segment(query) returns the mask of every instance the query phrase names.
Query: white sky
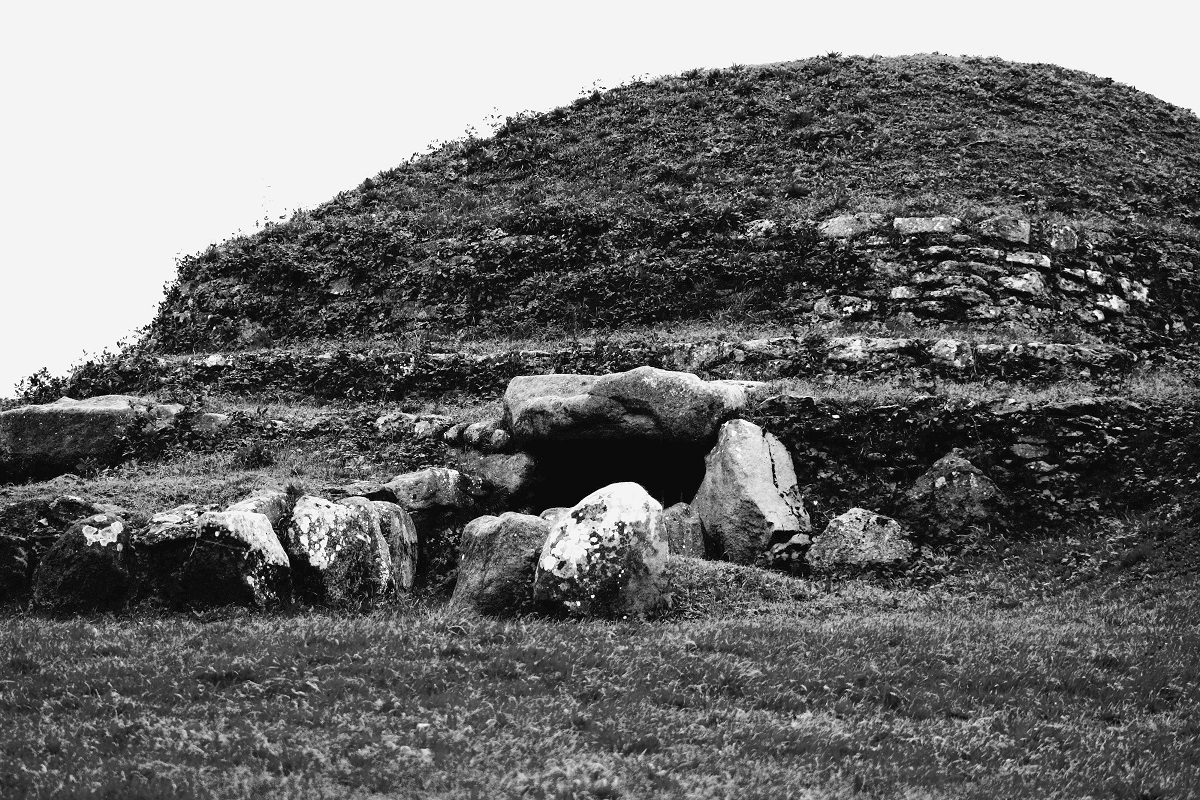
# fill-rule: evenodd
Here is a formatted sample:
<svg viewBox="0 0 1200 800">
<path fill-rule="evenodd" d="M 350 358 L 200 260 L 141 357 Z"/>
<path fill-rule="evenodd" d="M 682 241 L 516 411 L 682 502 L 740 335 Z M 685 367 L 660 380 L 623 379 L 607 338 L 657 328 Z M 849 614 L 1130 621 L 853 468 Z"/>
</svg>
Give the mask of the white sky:
<svg viewBox="0 0 1200 800">
<path fill-rule="evenodd" d="M 1073 2 L 763 2 L 484 2 L 132 2 L 10 2 L 0 6 L 0 396 L 9 396 L 14 382 L 44 365 L 57 374 L 149 322 L 177 258 L 298 208 L 311 207 L 441 140 L 457 138 L 471 125 L 485 131 L 488 116 L 563 106 L 595 83 L 610 88 L 635 77 L 675 74 L 686 69 L 791 60 L 827 53 L 894 55 L 921 52 L 997 56 L 1016 61 L 1051 62 L 1113 78 L 1183 107 L 1200 109 L 1195 20 L 1183 18 L 1185 3 L 1150 1 L 1135 5 Z"/>
</svg>

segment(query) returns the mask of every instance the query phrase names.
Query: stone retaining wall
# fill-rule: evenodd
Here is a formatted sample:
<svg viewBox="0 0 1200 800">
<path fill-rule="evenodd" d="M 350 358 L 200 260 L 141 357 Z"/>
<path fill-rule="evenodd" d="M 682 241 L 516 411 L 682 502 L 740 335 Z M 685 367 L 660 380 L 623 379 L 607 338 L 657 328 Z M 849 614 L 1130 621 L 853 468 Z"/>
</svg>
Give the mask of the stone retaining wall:
<svg viewBox="0 0 1200 800">
<path fill-rule="evenodd" d="M 490 395 L 500 395 L 511 379 L 520 375 L 559 373 L 606 374 L 645 365 L 695 373 L 705 378 L 742 378 L 763 380 L 818 374 L 852 374 L 866 377 L 913 373 L 953 380 L 992 378 L 1041 382 L 1063 379 L 1120 380 L 1140 361 L 1138 355 L 1113 345 L 1040 342 L 1008 343 L 972 343 L 954 338 L 928 339 L 903 337 L 807 335 L 736 341 L 704 341 L 639 345 L 603 343 L 552 350 L 520 350 L 482 355 L 456 352 L 432 353 L 341 348 L 324 352 L 275 350 L 182 357 L 127 356 L 107 362 L 86 364 L 74 373 L 64 393 L 81 397 L 101 394 L 206 391 L 250 394 L 269 391 L 275 396 L 390 400 L 458 391 Z"/>
<path fill-rule="evenodd" d="M 899 405 L 866 406 L 785 395 L 769 399 L 748 415 L 751 419 L 779 436 L 793 456 L 801 485 L 806 485 L 815 526 L 853 506 L 860 506 L 911 521 L 915 510 L 907 507 L 903 492 L 935 461 L 955 447 L 997 483 L 1011 501 L 1008 525 L 1012 532 L 1030 534 L 1104 516 L 1161 512 L 1178 505 L 1193 507 L 1200 501 L 1200 405 L 1165 402 L 1136 403 L 1116 398 L 1093 398 L 1035 405 L 1008 401 L 956 403 L 932 397 Z"/>
</svg>

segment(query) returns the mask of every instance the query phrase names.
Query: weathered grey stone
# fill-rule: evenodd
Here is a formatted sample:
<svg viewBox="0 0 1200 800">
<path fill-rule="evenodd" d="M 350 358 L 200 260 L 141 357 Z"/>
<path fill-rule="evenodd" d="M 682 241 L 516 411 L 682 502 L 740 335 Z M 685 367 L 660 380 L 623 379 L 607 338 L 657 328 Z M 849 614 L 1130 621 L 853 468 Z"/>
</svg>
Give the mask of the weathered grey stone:
<svg viewBox="0 0 1200 800">
<path fill-rule="evenodd" d="M 876 303 L 869 299 L 857 296 L 845 295 L 835 295 L 819 299 L 814 305 L 814 313 L 828 319 L 854 319 L 868 316 L 876 310 Z"/>
<path fill-rule="evenodd" d="M 1104 311 L 1108 315 L 1115 315 L 1122 316 L 1128 313 L 1129 309 L 1129 303 L 1117 295 L 1111 294 L 1104 294 L 1098 296 L 1094 304 Z"/>
<path fill-rule="evenodd" d="M 129 599 L 133 584 L 129 555 L 129 533 L 124 520 L 112 514 L 99 514 L 81 520 L 70 526 L 41 559 L 35 571 L 33 581 L 33 597 L 36 605 L 58 611 L 86 611 L 107 610 L 121 605 Z"/>
<path fill-rule="evenodd" d="M 794 534 L 811 531 L 811 524 L 800 497 L 794 466 L 786 449 L 776 437 L 747 420 L 733 420 L 722 425 L 717 444 L 705 458 L 706 474 L 692 505 L 699 517 L 706 537 L 727 560 L 743 564 L 755 564 L 765 557 L 766 551 L 774 542 L 790 539 Z"/>
<path fill-rule="evenodd" d="M 481 480 L 449 468 L 433 467 L 397 476 L 383 486 L 392 494 L 396 503 L 409 512 L 439 508 L 463 509 L 473 506 L 486 491 Z"/>
<path fill-rule="evenodd" d="M 384 595 L 392 584 L 391 556 L 377 517 L 351 497 L 345 505 L 306 494 L 297 500 L 283 541 L 293 567 L 293 577 L 298 589 L 310 598 L 335 603 L 351 603 Z"/>
<path fill-rule="evenodd" d="M 1132 280 L 1123 276 L 1117 277 L 1117 283 L 1126 299 L 1144 304 L 1149 304 L 1149 290 L 1147 286 L 1139 281 Z"/>
<path fill-rule="evenodd" d="M 1046 295 L 1046 288 L 1045 281 L 1039 273 L 1030 271 L 1017 276 L 1005 276 L 1000 278 L 998 282 L 1003 287 L 1011 292 L 1031 297 L 1041 297 Z"/>
<path fill-rule="evenodd" d="M 680 502 L 663 510 L 662 521 L 664 533 L 671 554 L 699 558 L 705 558 L 705 549 L 702 525 L 699 516 L 689 504 Z"/>
<path fill-rule="evenodd" d="M 998 215 L 982 221 L 979 225 L 980 231 L 983 235 L 1016 243 L 1028 244 L 1030 240 L 1031 228 L 1029 221 L 1006 215 Z"/>
<path fill-rule="evenodd" d="M 746 390 L 734 382 L 704 381 L 693 374 L 663 370 L 651 367 L 640 367 L 630 371 L 602 376 L 538 376 L 513 378 L 505 395 L 505 420 L 518 443 L 530 443 L 609 439 L 635 439 L 682 443 L 697 443 L 710 440 L 719 425 L 746 404 Z"/>
<path fill-rule="evenodd" d="M 1012 445 L 1009 449 L 1014 455 L 1023 460 L 1031 461 L 1043 459 L 1049 455 L 1050 450 L 1043 445 L 1021 442 Z"/>
<path fill-rule="evenodd" d="M 1048 238 L 1049 244 L 1051 248 L 1057 251 L 1069 252 L 1075 250 L 1079 244 L 1079 237 L 1076 231 L 1072 228 L 1068 226 L 1056 226 L 1051 229 Z"/>
<path fill-rule="evenodd" d="M 1030 266 L 1044 270 L 1050 270 L 1052 263 L 1050 256 L 1044 254 L 1029 252 L 1011 252 L 1006 257 L 1006 262 L 1024 266 Z"/>
<path fill-rule="evenodd" d="M 484 516 L 469 522 L 463 532 L 458 574 L 451 602 L 451 607 L 472 608 L 483 614 L 504 615 L 517 613 L 529 607 L 533 599 L 535 573 L 539 557 L 551 530 L 551 524 L 539 517 L 511 512 L 497 516 Z"/>
<path fill-rule="evenodd" d="M 984 525 L 997 521 L 997 514 L 1005 501 L 997 485 L 979 469 L 964 458 L 958 450 L 954 450 L 934 463 L 928 471 L 919 478 L 905 495 L 915 512 L 926 520 L 934 530 L 943 533 L 959 533 L 970 527 Z"/>
<path fill-rule="evenodd" d="M 138 425 L 170 423 L 184 407 L 176 404 L 161 404 L 139 397 L 123 395 L 107 395 L 80 401 L 65 397 L 50 404 L 23 406 L 0 413 L 0 461 L 8 461 L 10 470 L 19 475 L 71 470 L 82 461 L 90 459 L 107 464 L 115 463 L 121 456 L 126 434 Z"/>
<path fill-rule="evenodd" d="M 414 584 L 419 553 L 419 538 L 415 523 L 410 514 L 397 504 L 384 501 L 372 501 L 372 505 L 379 516 L 381 533 L 387 545 L 391 560 L 392 577 L 397 591 L 404 593 L 411 591 Z"/>
<path fill-rule="evenodd" d="M 486 421 L 473 423 L 467 426 L 463 433 L 462 441 L 467 446 L 481 449 L 489 443 L 493 432 L 497 429 L 497 422 Z"/>
<path fill-rule="evenodd" d="M 502 428 L 497 428 L 492 430 L 489 438 L 485 444 L 483 449 L 491 452 L 498 453 L 504 452 L 508 450 L 511 443 L 511 434 L 506 430 Z"/>
<path fill-rule="evenodd" d="M 443 441 L 452 446 L 458 446 L 462 444 L 463 440 L 463 435 L 468 425 L 467 423 L 457 423 L 448 427 L 443 434 Z"/>
<path fill-rule="evenodd" d="M 516 495 L 529 487 L 536 475 L 536 462 L 533 457 L 525 453 L 483 455 L 469 451 L 459 458 L 457 464 L 465 472 L 474 474 L 481 478 L 485 487 L 508 497 Z"/>
<path fill-rule="evenodd" d="M 929 353 L 931 361 L 938 365 L 956 370 L 967 370 L 972 368 L 975 363 L 974 351 L 968 342 L 954 339 L 940 339 L 931 343 L 929 347 Z"/>
<path fill-rule="evenodd" d="M 945 234 L 952 233 L 961 225 L 961 219 L 945 216 L 936 216 L 934 217 L 899 217 L 894 219 L 893 226 L 894 230 L 903 235 L 911 235 L 929 233 L 941 233 Z"/>
<path fill-rule="evenodd" d="M 668 591 L 664 576 L 669 547 L 662 534 L 662 507 L 636 483 L 616 483 L 596 491 L 575 505 L 566 516 L 553 525 L 540 554 L 535 580 L 535 598 L 579 615 L 640 616 L 654 611 L 665 603 Z"/>
<path fill-rule="evenodd" d="M 882 214 L 872 213 L 858 213 L 858 214 L 839 216 L 823 222 L 818 228 L 818 232 L 821 237 L 826 239 L 851 238 L 875 231 L 883 227 L 885 223 L 885 218 Z"/>
<path fill-rule="evenodd" d="M 236 604 L 260 607 L 275 606 L 290 601 L 291 575 L 289 562 L 267 514 L 249 510 L 216 511 L 193 504 L 186 504 L 153 516 L 146 528 L 134 531 L 129 542 L 136 554 L 141 591 L 179 607 L 198 607 Z"/>
<path fill-rule="evenodd" d="M 826 351 L 826 361 L 831 363 L 853 365 L 880 364 L 890 364 L 902 359 L 908 354 L 917 350 L 917 344 L 914 339 L 901 338 L 853 336 L 854 337 L 836 337 L 829 340 Z"/>
<path fill-rule="evenodd" d="M 286 491 L 270 489 L 256 492 L 243 500 L 229 506 L 226 511 L 231 512 L 263 514 L 267 517 L 273 528 L 278 531 L 285 522 L 290 520 L 295 498 Z"/>
<path fill-rule="evenodd" d="M 822 571 L 840 569 L 886 566 L 902 562 L 910 558 L 914 551 L 911 541 L 899 522 L 889 517 L 861 508 L 852 508 L 848 512 L 832 519 L 820 535 L 813 537 L 813 545 L 807 550 L 806 559 L 813 570 Z"/>
</svg>

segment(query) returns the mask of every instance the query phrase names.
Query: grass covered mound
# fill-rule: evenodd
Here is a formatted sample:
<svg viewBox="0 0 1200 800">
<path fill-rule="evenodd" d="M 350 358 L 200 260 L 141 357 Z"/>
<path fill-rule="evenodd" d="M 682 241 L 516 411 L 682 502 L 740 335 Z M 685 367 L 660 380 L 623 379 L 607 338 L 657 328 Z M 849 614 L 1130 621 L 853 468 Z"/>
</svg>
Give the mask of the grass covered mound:
<svg viewBox="0 0 1200 800">
<path fill-rule="evenodd" d="M 782 64 L 694 71 L 587 95 L 550 112 L 512 117 L 492 135 L 450 142 L 253 236 L 234 238 L 183 260 L 145 340 L 158 352 L 184 352 L 327 338 L 385 338 L 472 328 L 483 334 L 534 334 L 730 316 L 790 319 L 828 291 L 852 292 L 871 275 L 870 265 L 854 250 L 819 240 L 813 224 L 840 213 L 953 214 L 969 224 L 1003 211 L 1048 224 L 1066 221 L 1101 233 L 1136 266 L 1156 266 L 1181 243 L 1194 246 L 1200 217 L 1200 126 L 1194 114 L 1107 79 L 1057 67 L 935 55 L 888 58 L 830 56 Z M 768 238 L 745 235 L 762 218 L 775 224 Z"/>
</svg>

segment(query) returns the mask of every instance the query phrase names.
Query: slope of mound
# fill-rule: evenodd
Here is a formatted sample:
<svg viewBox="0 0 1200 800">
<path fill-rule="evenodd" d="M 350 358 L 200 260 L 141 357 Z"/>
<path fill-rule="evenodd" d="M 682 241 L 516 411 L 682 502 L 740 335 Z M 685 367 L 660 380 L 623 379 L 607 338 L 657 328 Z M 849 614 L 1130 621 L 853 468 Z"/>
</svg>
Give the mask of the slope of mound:
<svg viewBox="0 0 1200 800">
<path fill-rule="evenodd" d="M 727 315 L 791 321 L 810 313 L 828 293 L 888 296 L 889 286 L 879 284 L 881 262 L 904 259 L 915 243 L 892 229 L 865 250 L 819 235 L 818 223 L 839 215 L 874 211 L 887 217 L 951 214 L 968 229 L 1001 212 L 1032 222 L 1029 249 L 1047 251 L 1054 231 L 1068 225 L 1081 239 L 1070 269 L 1113 272 L 1149 286 L 1152 296 L 1190 305 L 1200 211 L 1200 125 L 1194 115 L 1113 81 L 1053 66 L 935 55 L 894 58 L 826 57 L 782 64 L 691 72 L 581 97 L 568 107 L 509 119 L 492 137 L 455 141 L 366 181 L 318 208 L 183 259 L 146 340 L 158 352 L 203 351 L 320 339 L 374 339 L 472 329 L 483 335 L 548 333 Z M 1149 324 L 1160 331 L 1173 320 L 1170 308 Z M 872 314 L 884 321 L 895 312 L 884 301 Z M 954 239 L 949 235 L 920 238 L 925 247 Z"/>
</svg>

